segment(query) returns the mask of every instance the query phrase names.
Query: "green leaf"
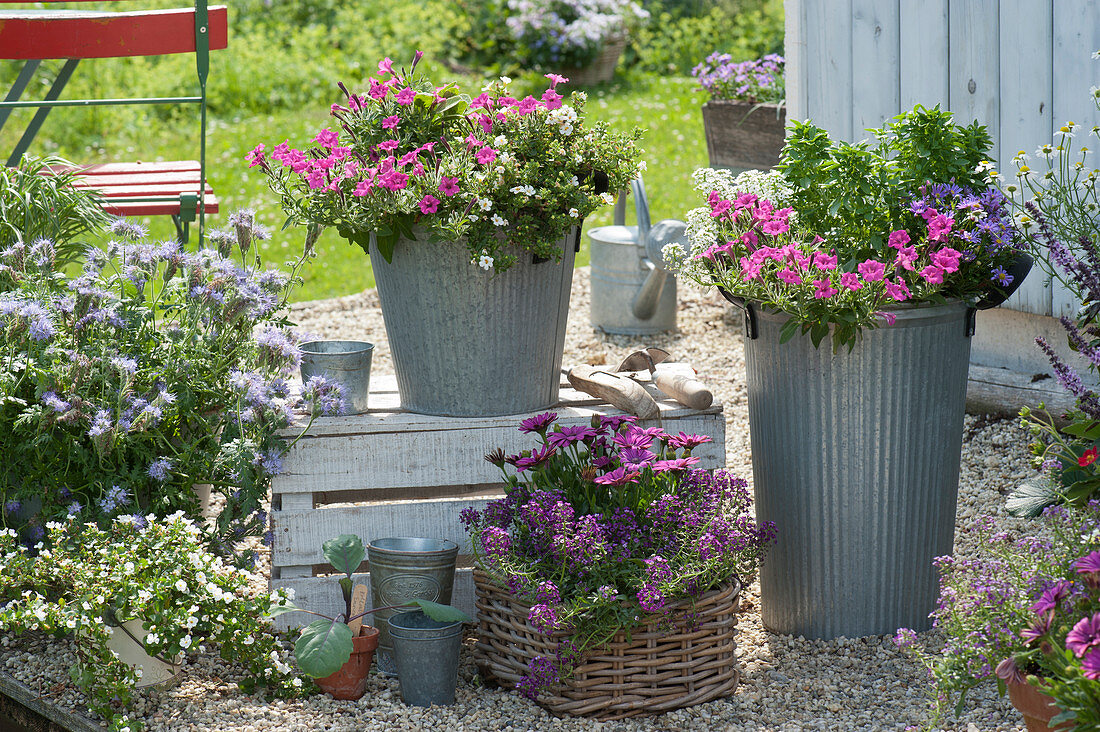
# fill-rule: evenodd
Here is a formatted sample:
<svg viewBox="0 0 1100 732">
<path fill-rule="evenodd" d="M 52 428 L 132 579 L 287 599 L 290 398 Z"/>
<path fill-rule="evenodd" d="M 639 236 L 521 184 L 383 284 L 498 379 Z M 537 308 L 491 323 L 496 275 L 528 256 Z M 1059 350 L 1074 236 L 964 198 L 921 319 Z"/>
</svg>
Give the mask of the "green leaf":
<svg viewBox="0 0 1100 732">
<path fill-rule="evenodd" d="M 350 659 L 353 648 L 351 629 L 345 624 L 334 620 L 320 619 L 303 628 L 299 637 L 295 644 L 295 656 L 301 671 L 314 678 L 323 678 L 336 672 Z"/>
<path fill-rule="evenodd" d="M 400 236 L 395 232 L 387 234 L 378 233 L 376 234 L 375 240 L 378 251 L 387 263 L 392 263 L 394 248 Z"/>
<path fill-rule="evenodd" d="M 344 534 L 325 541 L 322 548 L 324 555 L 333 568 L 349 577 L 359 566 L 365 557 L 365 549 L 362 541 L 356 534 Z"/>
<path fill-rule="evenodd" d="M 1100 421 L 1089 420 L 1088 422 L 1073 422 L 1063 428 L 1062 431 L 1067 434 L 1087 440 L 1094 441 L 1100 439 Z"/>
<path fill-rule="evenodd" d="M 1011 515 L 1023 518 L 1033 518 L 1039 516 L 1046 507 L 1056 504 L 1060 501 L 1060 497 L 1050 480 L 1038 478 L 1023 483 L 1010 494 L 1006 501 L 1006 509 Z"/>
<path fill-rule="evenodd" d="M 794 317 L 786 321 L 782 327 L 780 333 L 780 343 L 785 343 L 792 339 L 796 335 L 799 330 L 800 324 Z"/>
<path fill-rule="evenodd" d="M 356 230 L 344 225 L 338 225 L 337 230 L 340 236 L 348 241 L 361 247 L 365 253 L 369 254 L 370 232 L 364 232 Z"/>
<path fill-rule="evenodd" d="M 288 603 L 284 605 L 271 604 L 265 615 L 270 618 L 274 618 L 290 612 L 298 611 L 301 609 L 292 603 Z"/>
<path fill-rule="evenodd" d="M 413 599 L 412 603 L 418 605 L 425 615 L 434 620 L 440 622 L 473 622 L 473 618 L 469 617 L 466 613 L 450 605 L 445 605 L 422 599 Z"/>
</svg>

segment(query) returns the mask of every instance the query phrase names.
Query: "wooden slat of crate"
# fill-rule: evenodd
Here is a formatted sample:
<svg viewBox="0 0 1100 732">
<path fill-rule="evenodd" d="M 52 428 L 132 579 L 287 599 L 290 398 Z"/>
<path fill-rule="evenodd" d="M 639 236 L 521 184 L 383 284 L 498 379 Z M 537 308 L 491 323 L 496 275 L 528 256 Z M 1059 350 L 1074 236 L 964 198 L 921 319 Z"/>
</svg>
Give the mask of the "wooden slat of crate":
<svg viewBox="0 0 1100 732">
<path fill-rule="evenodd" d="M 389 536 L 415 536 L 447 538 L 458 543 L 464 559 L 470 548 L 457 516 L 467 505 L 480 509 L 503 488 L 500 469 L 484 460 L 484 454 L 498 447 L 512 453 L 535 445 L 535 437 L 518 432 L 518 423 L 525 415 L 476 418 L 450 418 L 401 412 L 394 376 L 379 376 L 371 379 L 371 411 L 363 415 L 318 419 L 284 461 L 284 471 L 272 484 L 273 507 L 272 587 L 294 587 L 300 606 L 328 614 L 341 611 L 340 590 L 332 578 L 314 576 L 315 568 L 326 563 L 320 548 L 324 540 L 342 533 L 356 533 L 366 541 Z M 668 399 L 647 385 L 658 401 L 662 418 L 641 423 L 645 426 L 662 426 L 666 431 L 705 434 L 715 440 L 694 450 L 704 468 L 725 466 L 725 423 L 719 403 L 703 411 L 690 410 Z M 594 414 L 620 414 L 618 410 L 588 395 L 563 387 L 555 410 L 562 425 L 588 424 Z M 474 614 L 472 578 L 468 567 L 459 565 L 452 602 L 468 613 Z M 279 628 L 295 627 L 309 620 L 309 615 L 294 613 L 277 618 Z M 369 585 L 369 573 L 361 573 L 356 579 Z"/>
</svg>

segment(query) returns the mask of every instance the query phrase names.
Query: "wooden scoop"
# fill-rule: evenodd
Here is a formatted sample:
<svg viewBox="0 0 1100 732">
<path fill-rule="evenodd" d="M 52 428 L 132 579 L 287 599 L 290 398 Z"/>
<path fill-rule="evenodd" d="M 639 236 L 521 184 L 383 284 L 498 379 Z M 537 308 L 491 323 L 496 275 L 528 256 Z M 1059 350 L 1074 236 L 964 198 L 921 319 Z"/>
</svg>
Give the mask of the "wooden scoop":
<svg viewBox="0 0 1100 732">
<path fill-rule="evenodd" d="M 643 420 L 656 419 L 659 415 L 659 408 L 653 397 L 638 382 L 586 365 L 577 365 L 568 372 L 567 377 L 570 384 L 576 389 L 606 401 L 616 407 Z"/>
</svg>

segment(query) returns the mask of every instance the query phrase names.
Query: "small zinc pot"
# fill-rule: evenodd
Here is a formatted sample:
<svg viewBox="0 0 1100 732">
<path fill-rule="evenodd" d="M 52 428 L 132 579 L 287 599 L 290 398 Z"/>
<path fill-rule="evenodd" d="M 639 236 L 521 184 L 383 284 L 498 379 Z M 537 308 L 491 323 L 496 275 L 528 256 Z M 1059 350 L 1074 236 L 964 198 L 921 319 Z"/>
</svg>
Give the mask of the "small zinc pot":
<svg viewBox="0 0 1100 732">
<path fill-rule="evenodd" d="M 344 387 L 344 395 L 349 408 L 354 413 L 365 413 L 368 409 L 369 383 L 371 365 L 374 346 L 369 342 L 337 340 L 318 340 L 301 344 L 302 358 L 300 369 L 303 384 L 312 376 L 323 376 L 339 383 Z"/>
<path fill-rule="evenodd" d="M 444 622 L 433 620 L 419 610 L 392 615 L 388 621 L 402 698 L 408 706 L 450 705 L 454 703 L 462 635 L 462 621 Z"/>
<path fill-rule="evenodd" d="M 584 86 L 607 82 L 613 79 L 619 58 L 626 47 L 629 38 L 623 33 L 618 33 L 604 39 L 603 45 L 600 52 L 590 64 L 582 68 L 568 68 L 562 69 L 562 75 L 569 79 L 572 86 Z"/>
<path fill-rule="evenodd" d="M 353 651 L 349 659 L 340 670 L 329 676 L 315 679 L 315 683 L 325 692 L 339 700 L 357 700 L 365 694 L 366 682 L 374 654 L 378 646 L 379 629 L 369 626 L 362 626 L 359 636 L 353 638 Z"/>
<path fill-rule="evenodd" d="M 422 599 L 443 604 L 451 602 L 458 547 L 457 543 L 444 539 L 391 537 L 372 541 L 367 547 L 369 566 L 372 603 L 374 607 L 402 605 L 414 599 Z M 378 664 L 382 672 L 391 675 L 398 673 L 393 657 L 393 647 L 388 620 L 400 611 L 392 609 L 374 611 L 373 623 L 380 630 Z"/>
<path fill-rule="evenodd" d="M 786 116 L 785 107 L 777 104 L 762 104 L 724 100 L 710 100 L 703 105 L 702 114 L 710 164 L 711 168 L 725 168 L 740 172 L 751 169 L 768 170 L 778 163 L 784 143 Z"/>
<path fill-rule="evenodd" d="M 1069 722 L 1064 722 L 1053 728 L 1049 726 L 1051 719 L 1062 711 L 1050 696 L 1041 692 L 1029 683 L 1017 683 L 1009 681 L 1007 685 L 1010 700 L 1015 708 L 1023 715 L 1028 732 L 1050 732 L 1054 730 L 1070 730 L 1073 725 Z"/>
<path fill-rule="evenodd" d="M 149 655 L 142 644 L 148 633 L 143 627 L 143 621 L 136 618 L 110 628 L 110 637 L 107 644 L 108 648 L 118 654 L 120 660 L 132 667 L 141 670 L 141 675 L 136 684 L 138 688 L 172 684 L 180 670 L 180 665 L 176 663 L 169 663 L 164 660 Z"/>
</svg>

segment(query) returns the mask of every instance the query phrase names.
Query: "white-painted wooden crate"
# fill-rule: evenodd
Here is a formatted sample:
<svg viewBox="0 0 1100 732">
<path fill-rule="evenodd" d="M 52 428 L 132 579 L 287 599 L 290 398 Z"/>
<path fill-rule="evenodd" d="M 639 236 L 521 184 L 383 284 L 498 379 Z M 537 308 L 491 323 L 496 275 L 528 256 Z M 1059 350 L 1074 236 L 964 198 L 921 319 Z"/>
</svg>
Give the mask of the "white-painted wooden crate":
<svg viewBox="0 0 1100 732">
<path fill-rule="evenodd" d="M 361 415 L 318 419 L 285 458 L 284 471 L 272 483 L 272 587 L 294 588 L 298 606 L 334 615 L 342 610 L 341 590 L 332 578 L 320 576 L 330 571 L 321 552 L 322 542 L 341 533 L 357 533 L 365 542 L 386 537 L 414 536 L 451 539 L 461 547 L 452 603 L 473 615 L 474 607 L 468 540 L 457 518 L 465 506 L 483 507 L 492 498 L 501 496 L 501 471 L 483 457 L 498 446 L 510 454 L 536 445 L 535 437 L 518 432 L 519 421 L 528 415 L 474 418 L 440 417 L 401 412 L 394 376 L 374 376 L 371 383 L 370 412 Z M 660 419 L 642 423 L 646 426 L 661 425 L 666 431 L 704 434 L 714 440 L 693 450 L 703 468 L 725 466 L 725 427 L 722 406 L 717 403 L 702 411 L 687 409 L 648 386 L 660 405 Z M 563 384 L 556 410 L 560 425 L 588 424 L 594 414 L 618 414 L 618 409 Z M 280 628 L 296 627 L 311 620 L 305 613 L 290 613 L 276 619 Z M 369 585 L 369 574 L 364 571 L 355 581 Z"/>
</svg>

